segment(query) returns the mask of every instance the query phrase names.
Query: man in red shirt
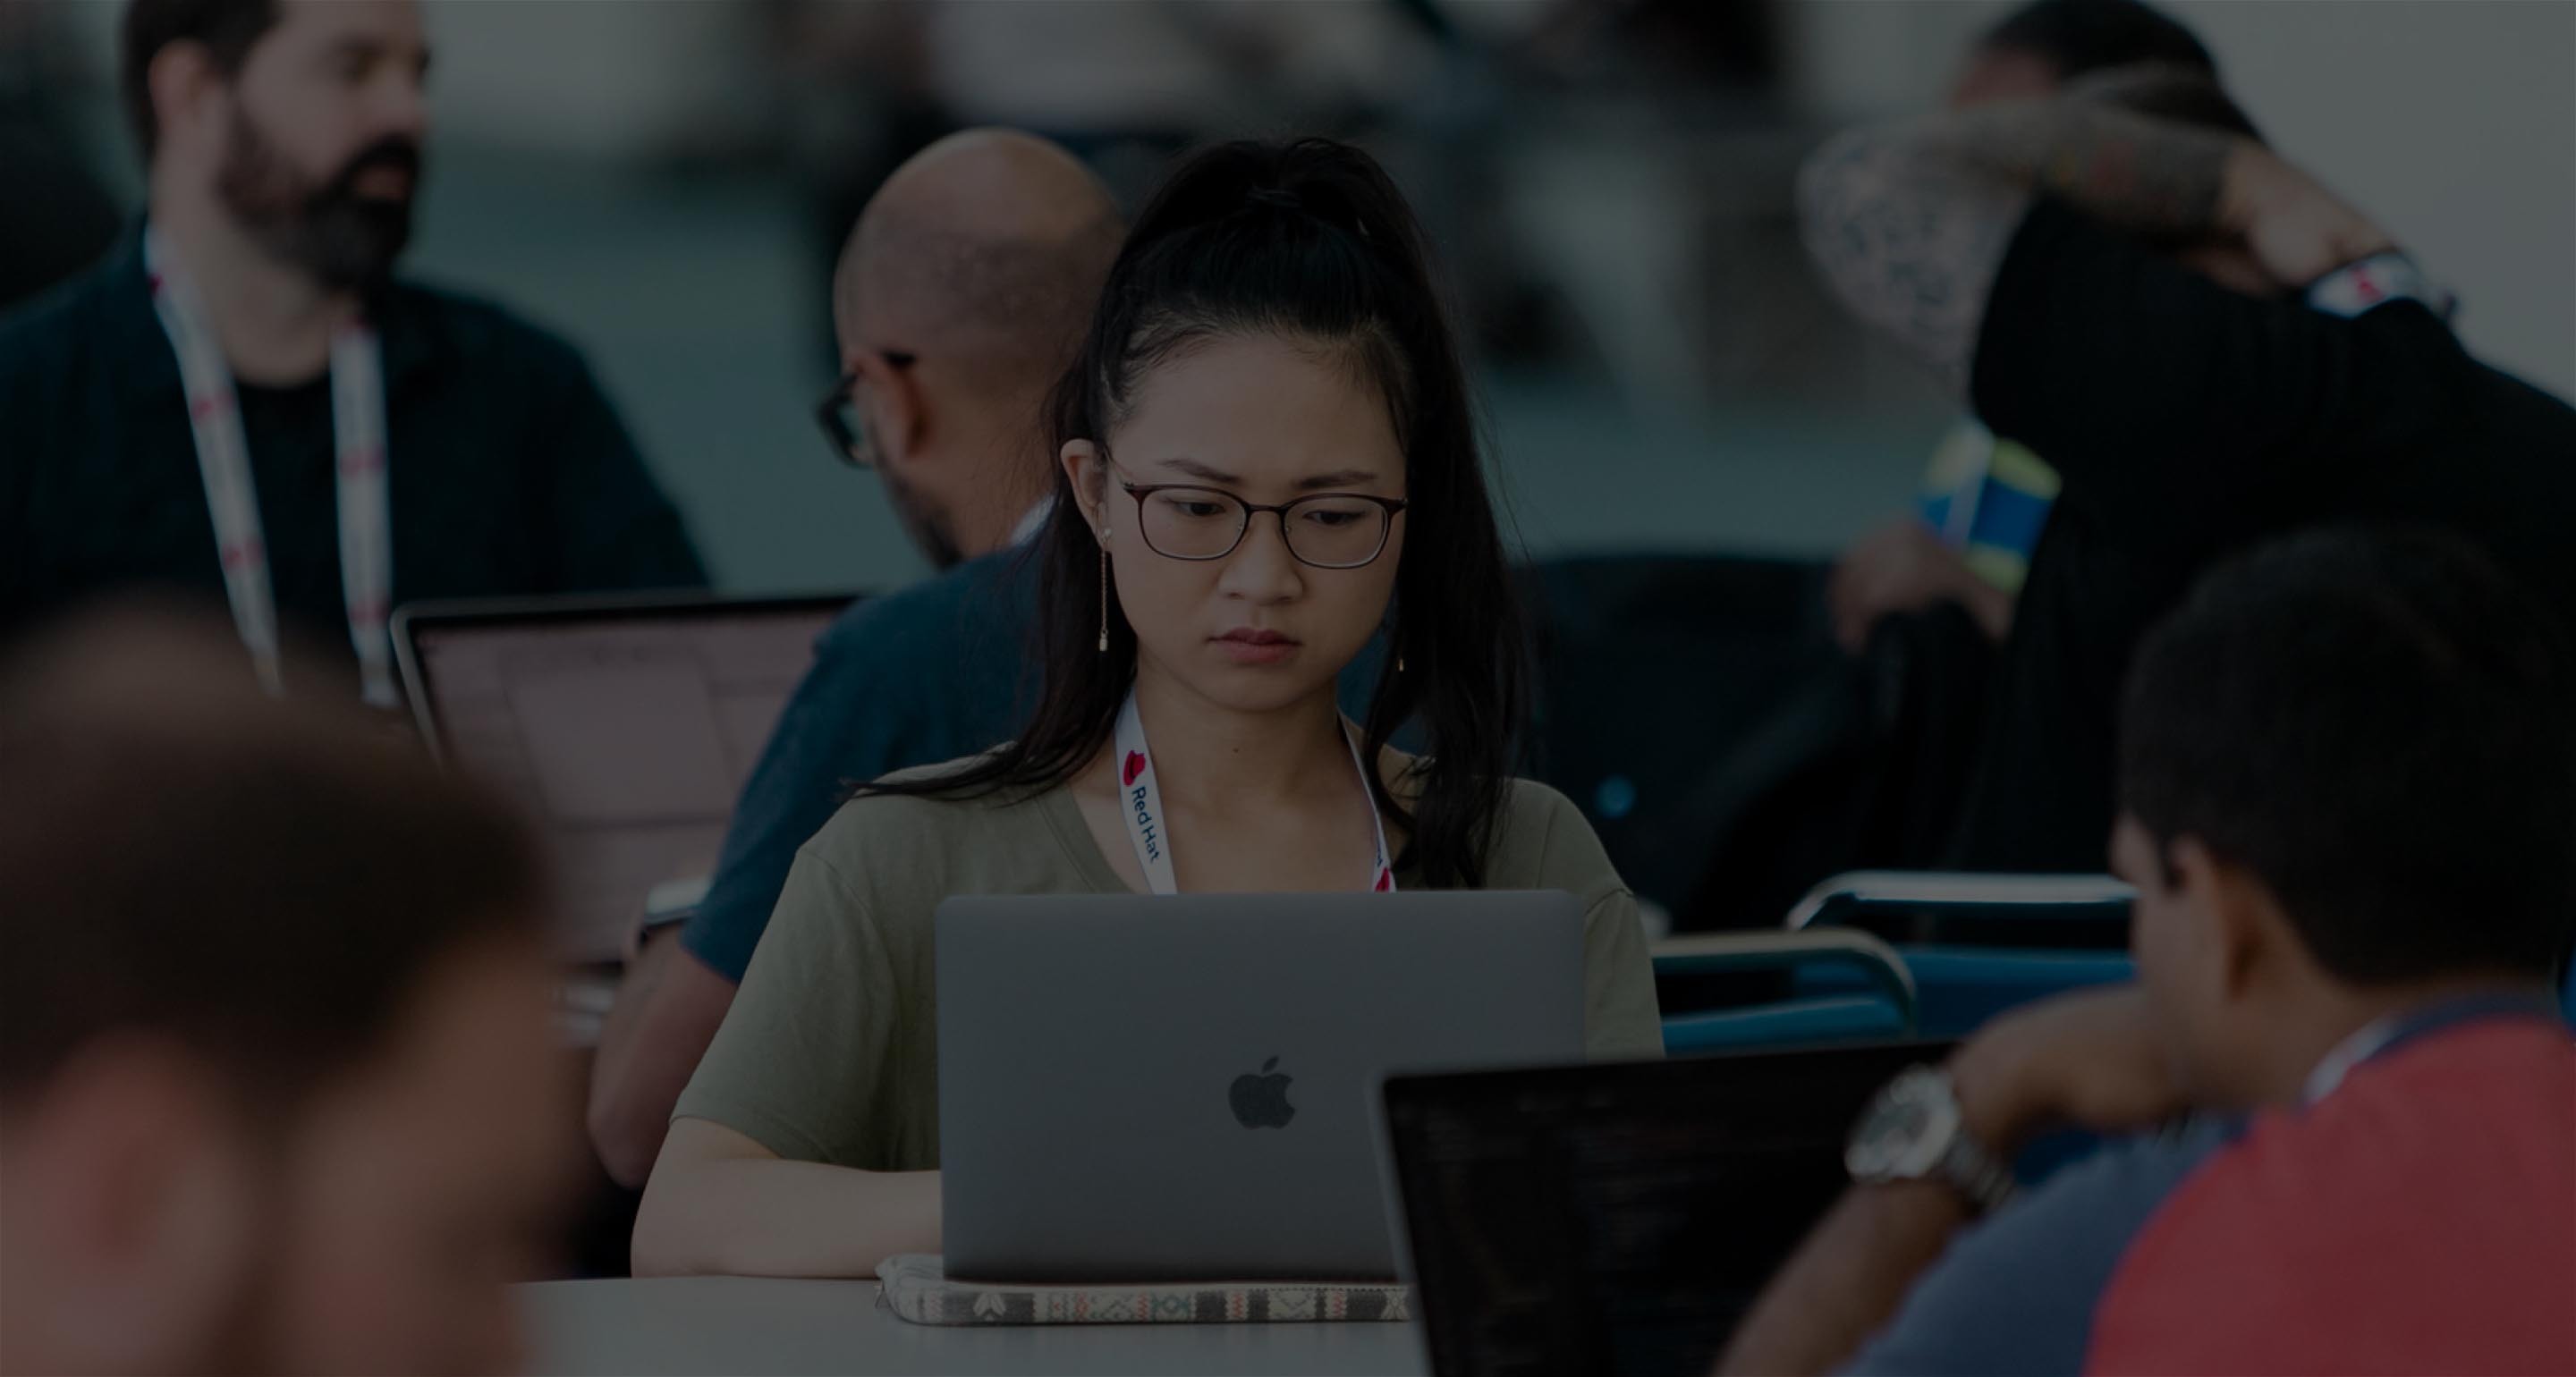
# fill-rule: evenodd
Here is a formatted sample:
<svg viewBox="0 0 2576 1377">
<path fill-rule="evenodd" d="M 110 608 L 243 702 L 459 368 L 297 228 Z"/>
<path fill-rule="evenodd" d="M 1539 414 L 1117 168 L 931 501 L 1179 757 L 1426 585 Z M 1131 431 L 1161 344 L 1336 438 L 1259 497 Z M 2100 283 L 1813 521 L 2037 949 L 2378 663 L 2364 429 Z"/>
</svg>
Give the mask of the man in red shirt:
<svg viewBox="0 0 2576 1377">
<path fill-rule="evenodd" d="M 2043 1005 L 1991 1026 L 1941 1068 L 1900 1077 L 1854 1133 L 1852 1191 L 1772 1286 L 1724 1361 L 1728 1372 L 2576 1373 L 2576 1045 L 2551 984 L 2576 928 L 2576 660 L 2538 601 L 2453 537 L 2347 529 L 2299 535 L 2223 566 L 2141 645 L 2123 703 L 2115 866 L 2139 889 L 2132 939 L 2140 986 Z M 2123 1134 L 2191 1113 L 2203 1116 L 2108 1148 L 2015 1200 L 2000 1165 L 2036 1133 L 2061 1124 Z"/>
</svg>

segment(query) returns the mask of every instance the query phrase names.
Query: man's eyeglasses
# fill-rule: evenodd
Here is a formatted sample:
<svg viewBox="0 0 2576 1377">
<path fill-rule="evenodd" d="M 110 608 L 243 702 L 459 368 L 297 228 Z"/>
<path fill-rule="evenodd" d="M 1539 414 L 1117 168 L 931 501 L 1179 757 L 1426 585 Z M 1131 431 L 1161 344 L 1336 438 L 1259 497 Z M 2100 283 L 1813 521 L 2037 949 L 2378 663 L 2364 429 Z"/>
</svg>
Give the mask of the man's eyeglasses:
<svg viewBox="0 0 2576 1377">
<path fill-rule="evenodd" d="M 854 394 L 860 375 L 854 370 L 841 376 L 817 406 L 817 420 L 836 458 L 854 467 L 873 468 L 877 458 L 862 429 Z M 890 367 L 899 371 L 913 367 L 918 357 L 906 351 L 880 350 L 877 355 Z"/>
<path fill-rule="evenodd" d="M 1190 485 L 1139 485 L 1121 482 L 1120 486 L 1138 505 L 1140 531 L 1147 546 L 1164 557 L 1192 561 L 1222 560 L 1240 546 L 1254 514 L 1276 514 L 1287 550 L 1301 563 L 1322 569 L 1353 569 L 1371 564 L 1385 549 L 1394 516 L 1407 508 L 1407 501 L 1352 493 L 1320 493 L 1277 505 L 1252 504 L 1221 490 Z"/>
</svg>

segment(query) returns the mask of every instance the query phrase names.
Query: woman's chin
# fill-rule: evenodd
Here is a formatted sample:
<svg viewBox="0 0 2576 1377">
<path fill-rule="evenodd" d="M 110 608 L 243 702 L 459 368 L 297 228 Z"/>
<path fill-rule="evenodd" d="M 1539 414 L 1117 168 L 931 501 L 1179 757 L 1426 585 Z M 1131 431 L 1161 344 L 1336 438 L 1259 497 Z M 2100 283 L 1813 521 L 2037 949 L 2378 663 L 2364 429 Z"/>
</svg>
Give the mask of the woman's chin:
<svg viewBox="0 0 2576 1377">
<path fill-rule="evenodd" d="M 1260 713 L 1282 710 L 1312 699 L 1319 691 L 1329 696 L 1333 690 L 1333 680 L 1328 676 L 1319 680 L 1311 668 L 1297 662 L 1305 657 L 1299 656 L 1280 664 L 1245 664 L 1222 661 L 1192 668 L 1191 685 L 1203 699 L 1233 712 Z"/>
</svg>

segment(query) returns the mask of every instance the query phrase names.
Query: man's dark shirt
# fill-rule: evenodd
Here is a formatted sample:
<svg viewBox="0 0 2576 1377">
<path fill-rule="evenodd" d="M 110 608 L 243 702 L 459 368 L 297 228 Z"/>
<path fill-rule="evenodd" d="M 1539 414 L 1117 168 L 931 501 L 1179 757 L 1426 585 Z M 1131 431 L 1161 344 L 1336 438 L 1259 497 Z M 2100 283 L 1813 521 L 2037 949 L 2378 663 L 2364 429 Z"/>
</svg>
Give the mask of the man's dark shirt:
<svg viewBox="0 0 2576 1377">
<path fill-rule="evenodd" d="M 704 586 L 705 575 L 676 510 L 659 490 L 581 357 L 566 343 L 486 303 L 397 283 L 370 304 L 385 373 L 394 600 Z M 0 323 L 0 640 L 84 598 L 128 588 L 177 590 L 225 605 L 221 568 L 175 357 L 149 296 L 137 234 L 98 267 Z M 288 388 L 237 387 L 281 626 L 354 665 L 344 614 L 328 375 Z"/>
<path fill-rule="evenodd" d="M 1993 287 L 1975 358 L 1971 399 L 1987 426 L 2049 458 L 2065 485 L 2035 552 L 1948 861 L 1972 869 L 2099 870 L 2113 813 L 2116 706 L 2130 655 L 2143 633 L 2216 560 L 2261 540 L 2307 526 L 2343 521 L 2428 523 L 2467 538 L 2569 619 L 2576 619 L 2576 409 L 2468 356 L 2442 321 L 2421 305 L 2400 299 L 2350 319 L 2231 292 L 2057 203 L 2042 201 L 2021 224 Z"/>
</svg>

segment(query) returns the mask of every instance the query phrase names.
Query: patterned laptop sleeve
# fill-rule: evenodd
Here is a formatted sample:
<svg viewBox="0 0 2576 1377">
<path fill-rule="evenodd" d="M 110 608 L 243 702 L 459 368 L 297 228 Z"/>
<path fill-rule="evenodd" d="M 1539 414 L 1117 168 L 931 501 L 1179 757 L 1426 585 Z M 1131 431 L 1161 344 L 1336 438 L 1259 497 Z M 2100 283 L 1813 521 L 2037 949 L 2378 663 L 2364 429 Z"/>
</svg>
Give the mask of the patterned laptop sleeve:
<svg viewBox="0 0 2576 1377">
<path fill-rule="evenodd" d="M 901 1319 L 918 1324 L 942 1326 L 1155 1323 L 1403 1322 L 1410 1319 L 1407 1288 L 1390 1284 L 1309 1284 L 1266 1282 L 1212 1282 L 1127 1286 L 1056 1286 L 985 1284 L 947 1279 L 938 1255 L 905 1255 L 887 1259 L 878 1269 L 886 1302 Z"/>
</svg>

